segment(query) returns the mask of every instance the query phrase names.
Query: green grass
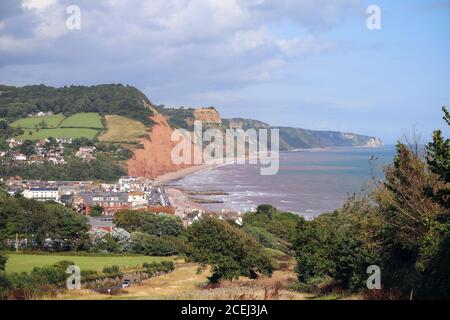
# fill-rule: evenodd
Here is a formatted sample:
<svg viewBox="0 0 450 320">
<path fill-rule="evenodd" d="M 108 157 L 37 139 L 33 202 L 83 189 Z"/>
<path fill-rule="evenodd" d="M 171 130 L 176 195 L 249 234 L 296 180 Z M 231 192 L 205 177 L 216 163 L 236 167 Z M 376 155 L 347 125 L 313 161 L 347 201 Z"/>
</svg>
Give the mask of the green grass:
<svg viewBox="0 0 450 320">
<path fill-rule="evenodd" d="M 63 121 L 62 122 L 60 126 L 62 128 L 90 128 L 103 129 L 102 119 L 100 115 L 97 113 L 77 113 L 67 118 Z"/>
<path fill-rule="evenodd" d="M 42 116 L 40 117 L 36 116 L 24 118 L 18 120 L 12 123 L 11 126 L 16 127 L 20 127 L 24 129 L 35 129 L 36 126 L 39 126 L 40 123 L 44 122 L 47 124 L 47 128 L 57 128 L 61 125 L 59 124 L 66 118 L 61 114 L 57 114 L 59 115 Z"/>
<path fill-rule="evenodd" d="M 138 121 L 127 118 L 122 116 L 114 115 L 107 115 L 105 117 L 107 128 L 106 132 L 99 136 L 99 140 L 103 142 L 138 142 L 140 137 L 144 136 L 148 134 L 146 126 L 142 123 Z"/>
<path fill-rule="evenodd" d="M 23 129 L 24 133 L 16 138 L 24 140 L 29 140 L 34 141 L 49 138 L 49 137 L 58 138 L 64 137 L 69 138 L 79 138 L 83 137 L 93 140 L 103 128 L 102 119 L 98 113 L 78 113 L 67 118 L 65 118 L 62 114 L 56 115 L 37 117 L 37 116 L 20 119 L 11 124 L 14 127 L 19 127 Z M 42 121 L 46 123 L 47 127 L 46 129 L 42 129 Z M 41 129 L 37 130 L 36 127 L 40 127 Z"/>
<path fill-rule="evenodd" d="M 34 141 L 49 138 L 47 137 L 59 138 L 63 137 L 70 138 L 79 138 L 83 137 L 93 140 L 99 132 L 99 130 L 84 128 L 58 128 L 56 129 L 40 129 L 39 131 L 33 130 L 29 130 L 25 129 L 23 135 L 18 136 L 19 139 L 25 140 L 29 140 Z M 29 131 L 31 131 L 31 135 L 30 136 Z"/>
<path fill-rule="evenodd" d="M 158 262 L 166 260 L 174 260 L 174 257 L 160 257 L 138 256 L 81 256 L 59 255 L 39 255 L 17 254 L 8 254 L 8 260 L 6 266 L 6 273 L 15 273 L 30 272 L 35 267 L 41 267 L 47 265 L 51 265 L 59 261 L 63 261 L 64 260 L 73 262 L 81 268 L 81 270 L 92 270 L 101 271 L 104 267 L 116 265 L 120 267 L 135 266 L 141 265 L 145 262 Z"/>
</svg>

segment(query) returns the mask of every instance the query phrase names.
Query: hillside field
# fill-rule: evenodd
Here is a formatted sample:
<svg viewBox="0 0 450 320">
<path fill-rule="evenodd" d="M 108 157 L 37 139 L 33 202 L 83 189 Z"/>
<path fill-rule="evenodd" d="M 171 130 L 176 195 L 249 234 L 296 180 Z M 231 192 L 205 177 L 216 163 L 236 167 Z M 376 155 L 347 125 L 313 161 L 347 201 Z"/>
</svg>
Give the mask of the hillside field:
<svg viewBox="0 0 450 320">
<path fill-rule="evenodd" d="M 103 142 L 128 142 L 133 143 L 137 142 L 139 138 L 147 134 L 147 127 L 141 122 L 117 115 L 108 115 L 105 116 L 107 131 L 99 136 L 99 140 Z"/>
<path fill-rule="evenodd" d="M 15 272 L 19 273 L 26 272 L 30 272 L 35 267 L 41 267 L 47 265 L 51 265 L 59 261 L 63 261 L 64 260 L 73 262 L 81 268 L 81 270 L 92 270 L 101 271 L 104 267 L 116 265 L 120 267 L 131 267 L 141 265 L 145 262 L 149 263 L 152 262 L 158 262 L 166 260 L 174 260 L 174 257 L 161 257 L 139 256 L 81 256 L 59 255 L 38 255 L 16 254 L 8 254 L 8 260 L 6 266 L 6 273 L 11 273 Z"/>
<path fill-rule="evenodd" d="M 86 128 L 103 129 L 102 118 L 98 113 L 78 113 L 63 120 L 60 126 L 62 128 Z"/>
<path fill-rule="evenodd" d="M 35 130 L 24 130 L 25 132 L 24 134 L 16 137 L 23 140 L 30 140 L 34 141 L 44 139 L 51 137 L 56 138 L 64 137 L 69 138 L 79 138 L 84 137 L 90 139 L 94 139 L 96 135 L 97 135 L 99 131 L 94 129 L 80 128 L 58 128 L 54 129 L 40 129 L 39 131 Z M 29 131 L 31 131 L 31 135 L 30 136 Z"/>
<path fill-rule="evenodd" d="M 40 126 L 40 124 L 45 122 L 47 126 L 47 128 L 58 128 L 63 120 L 65 119 L 64 115 L 60 114 L 56 115 L 42 116 L 36 116 L 19 119 L 11 124 L 12 127 L 21 128 L 25 130 L 26 129 L 35 129 L 35 128 Z"/>
<path fill-rule="evenodd" d="M 29 140 L 33 141 L 38 140 L 45 139 L 50 137 L 57 138 L 65 137 L 74 139 L 84 137 L 90 139 L 94 139 L 100 132 L 103 128 L 102 119 L 98 113 L 78 113 L 67 118 L 65 118 L 62 114 L 46 116 L 38 116 L 23 118 L 18 120 L 10 125 L 14 127 L 23 129 L 24 133 L 16 138 L 24 140 Z"/>
</svg>

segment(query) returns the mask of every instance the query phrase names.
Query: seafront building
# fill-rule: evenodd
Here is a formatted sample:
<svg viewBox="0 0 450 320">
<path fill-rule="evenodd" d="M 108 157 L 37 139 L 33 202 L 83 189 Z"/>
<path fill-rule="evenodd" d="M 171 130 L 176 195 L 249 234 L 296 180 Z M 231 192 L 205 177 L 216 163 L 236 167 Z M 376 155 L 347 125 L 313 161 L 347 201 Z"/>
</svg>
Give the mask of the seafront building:
<svg viewBox="0 0 450 320">
<path fill-rule="evenodd" d="M 144 210 L 151 214 L 160 214 L 175 215 L 175 211 L 163 187 L 153 188 L 152 181 L 144 178 L 136 177 L 123 177 L 115 184 L 98 183 L 91 181 L 43 181 L 31 180 L 9 179 L 6 183 L 8 193 L 12 195 L 20 194 L 26 198 L 41 201 L 53 201 L 71 207 L 78 213 L 88 216 L 92 228 L 101 228 L 107 231 L 111 231 L 114 223 L 114 217 L 115 213 L 125 210 Z M 101 209 L 102 216 L 94 218 L 90 216 L 94 206 Z"/>
</svg>

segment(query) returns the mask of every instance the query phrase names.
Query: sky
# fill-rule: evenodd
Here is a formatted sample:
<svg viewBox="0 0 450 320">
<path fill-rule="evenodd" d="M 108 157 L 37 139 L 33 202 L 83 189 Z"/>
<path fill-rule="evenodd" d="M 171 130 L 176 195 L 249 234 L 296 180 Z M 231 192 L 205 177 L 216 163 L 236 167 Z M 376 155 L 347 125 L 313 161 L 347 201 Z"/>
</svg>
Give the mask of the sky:
<svg viewBox="0 0 450 320">
<path fill-rule="evenodd" d="M 0 0 L 0 83 L 20 86 L 34 84 L 43 84 L 55 86 L 121 83 L 135 86 L 146 94 L 153 103 L 174 107 L 215 106 L 224 117 L 240 117 L 257 119 L 272 124 L 322 130 L 335 130 L 365 134 L 379 137 L 389 144 L 415 131 L 427 142 L 435 128 L 445 129 L 440 110 L 441 105 L 450 105 L 450 0 L 140 0 Z M 369 30 L 366 23 L 369 16 L 366 11 L 369 5 L 377 5 L 381 11 L 381 29 Z M 77 5 L 80 11 L 79 28 L 68 28 L 66 20 L 74 18 L 73 11 L 67 12 L 70 5 Z"/>
</svg>

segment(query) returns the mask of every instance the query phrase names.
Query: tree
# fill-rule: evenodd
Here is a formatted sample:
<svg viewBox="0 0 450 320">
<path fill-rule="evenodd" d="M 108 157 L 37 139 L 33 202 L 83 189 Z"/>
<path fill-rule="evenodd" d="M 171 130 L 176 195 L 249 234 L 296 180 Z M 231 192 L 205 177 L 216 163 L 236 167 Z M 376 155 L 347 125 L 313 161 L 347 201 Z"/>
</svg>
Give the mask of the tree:
<svg viewBox="0 0 450 320">
<path fill-rule="evenodd" d="M 426 156 L 427 162 L 432 172 L 438 175 L 441 180 L 447 185 L 435 192 L 432 196 L 442 205 L 448 209 L 450 206 L 450 188 L 448 185 L 450 182 L 450 138 L 444 139 L 441 129 L 433 132 L 433 141 L 427 145 L 427 154 Z M 444 106 L 443 108 L 444 116 L 443 118 L 450 127 L 450 114 Z"/>
<path fill-rule="evenodd" d="M 148 234 L 140 232 L 133 232 L 131 235 L 131 248 L 133 252 L 138 253 L 150 256 L 168 256 L 181 253 L 175 246 L 170 240 L 153 235 Z"/>
<path fill-rule="evenodd" d="M 103 212 L 103 210 L 102 206 L 101 206 L 97 204 L 93 206 L 92 207 L 90 213 L 91 216 L 94 217 L 98 217 L 102 216 Z"/>
<path fill-rule="evenodd" d="M 117 226 L 131 232 L 137 231 L 159 236 L 169 235 L 170 236 L 179 236 L 183 229 L 182 222 L 179 217 L 166 215 L 158 215 L 145 211 L 137 211 L 125 210 L 127 211 L 118 212 L 115 216 L 115 221 Z"/>
<path fill-rule="evenodd" d="M 311 221 L 302 221 L 297 228 L 298 234 L 294 244 L 295 253 L 297 260 L 296 270 L 298 275 L 299 281 L 306 284 L 318 280 L 325 281 L 328 277 L 333 279 L 335 285 L 341 289 L 348 289 L 353 291 L 364 287 L 367 277 L 366 270 L 368 266 L 379 264 L 379 251 L 380 247 L 378 242 L 379 232 L 382 223 L 377 212 L 366 197 L 351 197 L 342 208 L 331 214 L 324 214 Z"/>
<path fill-rule="evenodd" d="M 265 252 L 263 247 L 253 238 L 238 228 L 233 226 L 226 222 L 211 218 L 204 218 L 194 223 L 188 230 L 187 239 L 190 246 L 188 252 L 188 256 L 194 261 L 200 263 L 204 266 L 211 265 L 213 274 L 210 278 L 210 282 L 217 282 L 223 279 L 231 280 L 236 279 L 240 276 L 245 276 L 251 278 L 256 278 L 259 273 L 268 276 L 272 275 L 273 269 L 272 262 Z"/>
<path fill-rule="evenodd" d="M 0 253 L 0 273 L 1 273 L 5 270 L 7 259 L 7 257 L 3 254 Z"/>
</svg>

